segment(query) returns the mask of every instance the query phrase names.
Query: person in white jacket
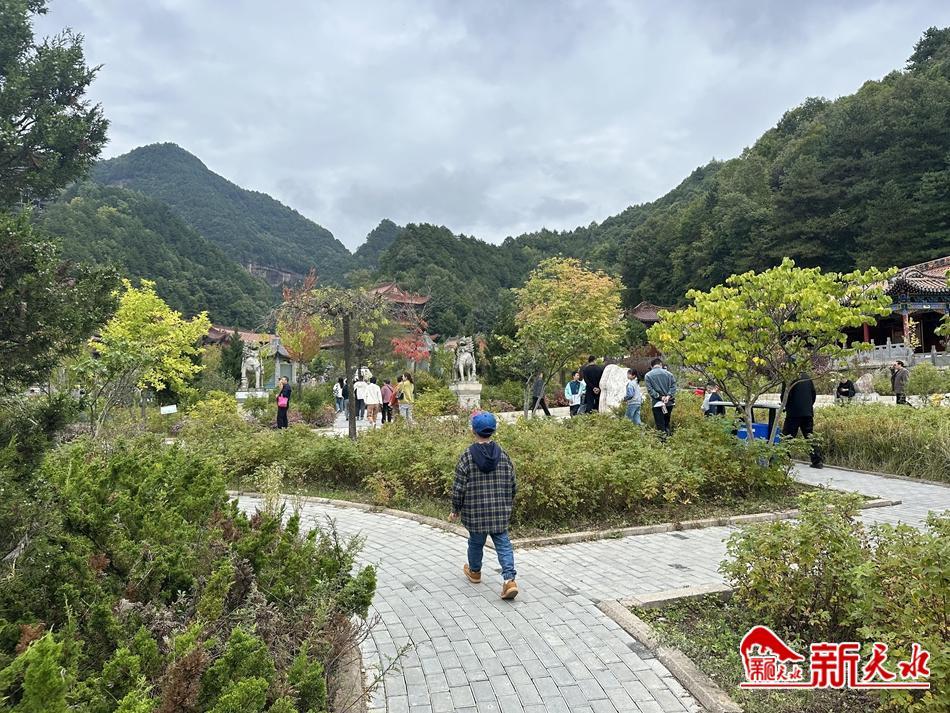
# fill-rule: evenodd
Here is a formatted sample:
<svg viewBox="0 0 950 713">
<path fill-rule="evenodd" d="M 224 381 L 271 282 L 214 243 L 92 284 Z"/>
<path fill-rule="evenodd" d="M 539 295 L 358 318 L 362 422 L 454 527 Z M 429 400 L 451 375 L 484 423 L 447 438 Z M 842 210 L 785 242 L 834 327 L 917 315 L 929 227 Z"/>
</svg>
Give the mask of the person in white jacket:
<svg viewBox="0 0 950 713">
<path fill-rule="evenodd" d="M 365 387 L 363 391 L 367 414 L 366 415 L 367 419 L 375 429 L 377 418 L 381 410 L 382 400 L 381 389 L 377 383 L 376 377 L 371 377 L 370 381 Z"/>
<path fill-rule="evenodd" d="M 337 413 L 342 413 L 344 410 L 344 400 L 343 396 L 344 380 L 340 376 L 333 386 L 333 395 L 335 400 Z"/>
<path fill-rule="evenodd" d="M 362 377 L 359 371 L 357 373 L 357 379 L 353 385 L 353 396 L 356 400 L 357 419 L 362 420 L 365 416 L 366 407 L 365 402 L 365 392 L 368 384 Z"/>
<path fill-rule="evenodd" d="M 573 417 L 577 415 L 583 403 L 586 390 L 586 385 L 581 376 L 581 371 L 576 371 L 573 375 L 573 379 L 565 385 L 564 392 L 564 396 L 569 405 L 570 411 L 570 416 Z"/>
</svg>

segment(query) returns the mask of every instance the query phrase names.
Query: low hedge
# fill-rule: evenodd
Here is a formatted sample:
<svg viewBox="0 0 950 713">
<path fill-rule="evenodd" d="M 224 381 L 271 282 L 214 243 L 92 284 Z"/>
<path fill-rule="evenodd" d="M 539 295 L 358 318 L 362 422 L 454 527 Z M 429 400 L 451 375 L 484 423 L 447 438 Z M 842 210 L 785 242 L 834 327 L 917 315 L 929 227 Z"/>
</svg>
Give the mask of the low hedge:
<svg viewBox="0 0 950 713">
<path fill-rule="evenodd" d="M 519 489 L 514 525 L 540 527 L 569 518 L 588 518 L 660 504 L 686 504 L 702 499 L 743 496 L 789 485 L 788 456 L 781 450 L 766 453 L 761 441 L 748 446 L 734 437 L 727 422 L 683 413 L 672 438 L 663 443 L 652 429 L 609 416 L 591 415 L 566 421 L 535 419 L 500 425 L 497 438 L 516 464 Z M 227 472 L 253 486 L 258 471 L 279 462 L 290 477 L 304 483 L 362 489 L 372 493 L 380 504 L 397 505 L 415 496 L 448 499 L 458 455 L 473 441 L 465 419 L 422 419 L 412 428 L 399 421 L 377 430 L 364 432 L 357 441 L 316 436 L 306 428 L 292 427 L 283 432 L 260 431 L 248 434 L 244 425 L 235 420 L 231 439 L 218 419 L 208 429 L 193 421 L 182 433 L 184 442 L 221 460 Z"/>
<path fill-rule="evenodd" d="M 826 461 L 832 464 L 864 470 L 876 471 L 933 480 L 950 481 L 950 409 L 939 407 L 914 408 L 879 404 L 852 404 L 846 406 L 817 409 L 815 416 L 815 431 L 820 436 Z"/>
<path fill-rule="evenodd" d="M 807 649 L 809 643 L 823 641 L 864 641 L 862 655 L 868 656 L 871 642 L 880 641 L 889 645 L 890 668 L 910 654 L 915 641 L 930 652 L 931 691 L 882 691 L 882 709 L 921 713 L 946 711 L 950 681 L 950 628 L 947 605 L 950 600 L 950 512 L 929 515 L 925 529 L 884 524 L 867 527 L 857 519 L 859 499 L 853 495 L 824 493 L 802 496 L 799 520 L 760 524 L 735 532 L 726 544 L 729 557 L 720 567 L 733 591 L 732 602 L 748 613 L 752 622 L 772 627 L 797 649 Z"/>
</svg>

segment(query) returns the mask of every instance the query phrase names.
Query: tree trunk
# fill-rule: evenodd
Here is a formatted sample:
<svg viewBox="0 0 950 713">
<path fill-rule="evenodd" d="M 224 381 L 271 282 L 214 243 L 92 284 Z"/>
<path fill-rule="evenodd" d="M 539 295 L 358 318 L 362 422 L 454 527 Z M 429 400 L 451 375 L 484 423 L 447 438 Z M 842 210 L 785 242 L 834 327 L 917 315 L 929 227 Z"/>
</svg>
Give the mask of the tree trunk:
<svg viewBox="0 0 950 713">
<path fill-rule="evenodd" d="M 355 440 L 357 436 L 356 421 L 356 398 L 352 368 L 351 319 L 349 315 L 344 315 L 342 319 L 344 362 L 344 366 L 349 392 L 347 420 L 348 424 L 348 434 L 351 439 Z"/>
<path fill-rule="evenodd" d="M 754 435 L 753 423 L 754 419 L 752 406 L 754 402 L 747 400 L 744 409 L 744 415 L 747 437 L 746 444 L 751 447 L 753 443 Z"/>
</svg>

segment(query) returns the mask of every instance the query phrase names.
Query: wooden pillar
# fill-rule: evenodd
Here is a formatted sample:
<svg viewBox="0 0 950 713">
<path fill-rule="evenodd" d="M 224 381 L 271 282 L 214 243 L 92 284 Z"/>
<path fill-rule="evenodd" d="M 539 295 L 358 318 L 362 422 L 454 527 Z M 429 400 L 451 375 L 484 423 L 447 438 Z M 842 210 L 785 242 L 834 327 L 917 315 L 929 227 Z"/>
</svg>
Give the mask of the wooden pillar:
<svg viewBox="0 0 950 713">
<path fill-rule="evenodd" d="M 870 326 L 866 322 L 863 326 L 863 340 L 866 344 L 871 342 L 870 335 Z"/>
<path fill-rule="evenodd" d="M 905 348 L 910 346 L 909 314 L 906 310 L 902 312 L 903 339 Z"/>
</svg>

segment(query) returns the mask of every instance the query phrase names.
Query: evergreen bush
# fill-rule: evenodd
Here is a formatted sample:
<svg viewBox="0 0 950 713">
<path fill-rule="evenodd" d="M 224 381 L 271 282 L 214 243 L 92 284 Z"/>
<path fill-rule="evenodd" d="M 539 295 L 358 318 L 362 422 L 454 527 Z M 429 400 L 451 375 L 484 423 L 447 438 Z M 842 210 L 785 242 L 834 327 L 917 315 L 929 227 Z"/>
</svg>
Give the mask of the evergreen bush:
<svg viewBox="0 0 950 713">
<path fill-rule="evenodd" d="M 228 500 L 221 465 L 231 454 L 163 444 L 156 436 L 101 443 L 80 439 L 49 454 L 35 473 L 8 446 L 0 460 L 0 487 L 5 495 L 0 515 L 6 531 L 27 534 L 20 549 L 0 567 L 0 699 L 13 710 L 145 713 L 156 710 L 309 712 L 327 710 L 327 681 L 342 646 L 352 645 L 351 617 L 365 618 L 376 586 L 373 568 L 354 568 L 359 542 L 340 539 L 333 530 L 302 532 L 297 514 L 285 519 L 280 508 L 247 516 Z M 203 426 L 246 435 L 246 427 L 220 397 L 199 404 Z M 38 502 L 18 500 L 9 484 L 28 479 Z M 194 423 L 185 430 L 194 439 Z"/>
</svg>

